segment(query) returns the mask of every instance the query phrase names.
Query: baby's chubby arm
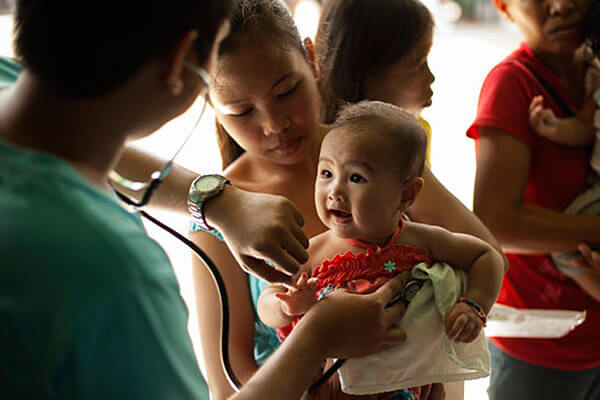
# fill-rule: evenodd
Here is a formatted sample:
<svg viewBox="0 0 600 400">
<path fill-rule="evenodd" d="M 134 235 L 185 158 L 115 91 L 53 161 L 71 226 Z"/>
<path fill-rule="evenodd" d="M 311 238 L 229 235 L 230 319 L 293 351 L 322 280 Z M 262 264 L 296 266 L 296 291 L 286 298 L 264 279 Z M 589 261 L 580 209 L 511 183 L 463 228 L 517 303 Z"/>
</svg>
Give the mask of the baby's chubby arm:
<svg viewBox="0 0 600 400">
<path fill-rule="evenodd" d="M 487 316 L 499 294 L 504 272 L 504 261 L 502 256 L 492 247 L 487 243 L 470 235 L 454 233 L 439 227 L 420 224 L 411 224 L 411 229 L 416 231 L 415 237 L 422 242 L 422 246 L 427 249 L 434 260 L 447 263 L 454 267 L 465 270 L 469 275 L 466 297 L 480 305 Z M 446 318 L 446 331 L 449 337 L 456 341 L 468 342 L 475 339 L 483 324 L 473 309 L 465 303 L 458 303 L 448 311 Z"/>
<path fill-rule="evenodd" d="M 558 118 L 550 108 L 544 107 L 544 99 L 542 95 L 537 95 L 532 100 L 529 109 L 529 123 L 533 130 L 553 142 L 567 146 L 578 147 L 590 145 L 594 139 L 593 117 L 596 106 L 593 96 L 589 96 L 573 118 Z"/>
</svg>

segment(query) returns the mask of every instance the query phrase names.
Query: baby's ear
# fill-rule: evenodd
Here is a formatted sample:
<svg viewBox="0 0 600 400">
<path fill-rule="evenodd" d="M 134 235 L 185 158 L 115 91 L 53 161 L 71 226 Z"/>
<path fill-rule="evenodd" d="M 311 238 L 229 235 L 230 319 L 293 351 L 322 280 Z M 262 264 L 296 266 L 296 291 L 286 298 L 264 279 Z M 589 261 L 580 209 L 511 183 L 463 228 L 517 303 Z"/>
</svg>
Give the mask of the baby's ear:
<svg viewBox="0 0 600 400">
<path fill-rule="evenodd" d="M 401 212 L 405 212 L 412 204 L 418 195 L 422 188 L 424 184 L 424 179 L 421 177 L 414 177 L 408 179 L 404 184 L 402 190 Z"/>
</svg>

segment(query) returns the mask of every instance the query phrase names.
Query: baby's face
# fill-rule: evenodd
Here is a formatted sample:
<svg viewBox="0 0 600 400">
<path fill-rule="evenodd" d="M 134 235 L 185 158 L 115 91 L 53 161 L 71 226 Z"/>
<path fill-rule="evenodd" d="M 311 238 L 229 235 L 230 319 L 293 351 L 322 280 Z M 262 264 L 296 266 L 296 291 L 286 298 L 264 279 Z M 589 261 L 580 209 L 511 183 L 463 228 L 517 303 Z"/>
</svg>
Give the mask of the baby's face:
<svg viewBox="0 0 600 400">
<path fill-rule="evenodd" d="M 402 210 L 402 183 L 390 162 L 391 157 L 386 155 L 385 142 L 369 140 L 368 134 L 342 133 L 343 129 L 354 129 L 350 126 L 336 129 L 326 136 L 322 144 L 315 190 L 315 201 L 318 214 L 323 223 L 339 237 L 360 239 L 372 242 L 384 242 L 397 227 Z"/>
</svg>

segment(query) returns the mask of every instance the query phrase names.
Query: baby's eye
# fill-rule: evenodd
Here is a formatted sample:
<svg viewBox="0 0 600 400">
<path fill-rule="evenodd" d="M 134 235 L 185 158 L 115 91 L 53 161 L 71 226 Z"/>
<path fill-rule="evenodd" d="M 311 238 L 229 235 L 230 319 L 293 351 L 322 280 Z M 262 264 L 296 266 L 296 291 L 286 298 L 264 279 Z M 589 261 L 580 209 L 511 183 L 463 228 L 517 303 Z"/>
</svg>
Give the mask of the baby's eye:
<svg viewBox="0 0 600 400">
<path fill-rule="evenodd" d="M 330 178 L 332 177 L 332 173 L 328 170 L 323 169 L 323 170 L 320 171 L 320 176 L 323 178 Z"/>
<path fill-rule="evenodd" d="M 350 176 L 350 181 L 354 183 L 366 183 L 367 181 L 364 177 L 360 175 L 355 173 Z"/>
</svg>

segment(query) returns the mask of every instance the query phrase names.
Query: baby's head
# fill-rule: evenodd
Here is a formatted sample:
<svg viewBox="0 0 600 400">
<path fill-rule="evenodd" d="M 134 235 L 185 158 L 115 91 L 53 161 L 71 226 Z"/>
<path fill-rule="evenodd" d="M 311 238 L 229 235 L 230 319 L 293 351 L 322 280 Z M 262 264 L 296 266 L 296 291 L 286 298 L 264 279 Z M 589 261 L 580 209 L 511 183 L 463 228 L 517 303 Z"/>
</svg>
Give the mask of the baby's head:
<svg viewBox="0 0 600 400">
<path fill-rule="evenodd" d="M 315 200 L 318 214 L 323 223 L 339 237 L 360 239 L 377 243 L 384 243 L 398 226 L 402 213 L 412 204 L 423 184 L 422 173 L 425 163 L 427 137 L 423 128 L 409 112 L 395 106 L 380 102 L 365 101 L 343 108 L 331 130 L 322 143 L 315 192 Z"/>
</svg>

